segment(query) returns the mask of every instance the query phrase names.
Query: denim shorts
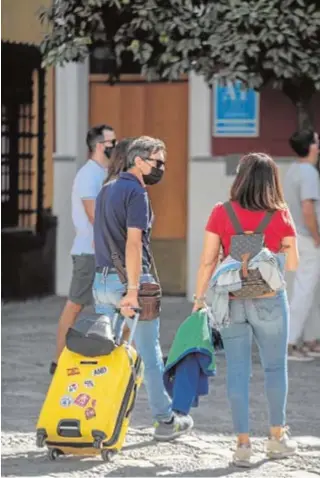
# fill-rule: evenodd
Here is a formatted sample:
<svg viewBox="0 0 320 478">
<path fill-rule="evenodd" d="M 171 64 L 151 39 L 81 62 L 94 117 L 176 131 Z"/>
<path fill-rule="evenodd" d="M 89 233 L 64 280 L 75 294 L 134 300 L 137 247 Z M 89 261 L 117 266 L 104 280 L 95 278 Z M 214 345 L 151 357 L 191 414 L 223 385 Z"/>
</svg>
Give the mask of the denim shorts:
<svg viewBox="0 0 320 478">
<path fill-rule="evenodd" d="M 124 284 L 120 280 L 118 274 L 114 272 L 107 274 L 96 272 L 93 284 L 93 295 L 95 303 L 95 310 L 97 314 L 104 314 L 112 317 L 114 314 L 115 308 L 118 307 L 120 301 L 125 292 L 126 288 Z M 140 278 L 140 282 L 156 283 L 156 282 L 152 274 L 148 273 L 143 273 Z"/>
</svg>

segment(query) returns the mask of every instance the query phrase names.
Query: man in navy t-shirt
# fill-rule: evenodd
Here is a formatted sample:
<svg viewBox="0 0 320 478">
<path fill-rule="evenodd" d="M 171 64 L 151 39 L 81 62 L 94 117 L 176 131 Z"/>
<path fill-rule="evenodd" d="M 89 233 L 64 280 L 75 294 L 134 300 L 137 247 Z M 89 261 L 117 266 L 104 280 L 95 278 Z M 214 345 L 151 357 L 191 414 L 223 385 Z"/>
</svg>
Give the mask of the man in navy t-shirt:
<svg viewBox="0 0 320 478">
<path fill-rule="evenodd" d="M 93 289 L 97 312 L 112 317 L 116 308 L 120 303 L 122 316 L 132 316 L 131 308 L 139 307 L 138 298 L 139 283 L 144 282 L 156 282 L 151 272 L 150 236 L 153 219 L 153 214 L 145 185 L 156 185 L 162 178 L 165 168 L 166 151 L 164 143 L 160 140 L 148 137 L 141 137 L 134 140 L 128 150 L 127 157 L 127 171 L 120 174 L 119 178 L 108 183 L 99 194 L 96 201 L 94 232 L 96 271 Z M 191 429 L 194 423 L 189 415 L 180 415 L 172 412 L 171 401 L 164 387 L 163 380 L 163 361 L 159 338 L 159 318 L 138 323 L 134 339 L 138 352 L 141 356 L 145 366 L 145 382 L 152 414 L 156 421 L 155 438 L 163 441 L 173 439 Z M 126 269 L 127 277 L 127 287 L 122 284 L 115 269 L 111 256 L 110 244 L 114 243 Z M 126 322 L 130 326 L 130 319 Z"/>
<path fill-rule="evenodd" d="M 145 188 L 136 176 L 129 172 L 121 172 L 118 180 L 111 181 L 107 187 L 107 193 L 108 199 L 105 203 L 105 217 L 101 217 L 101 193 L 97 199 L 96 212 L 104 223 L 102 228 L 98 219 L 95 224 L 95 230 L 96 266 L 101 267 L 114 267 L 111 258 L 111 253 L 104 237 L 106 233 L 110 235 L 113 241 L 116 245 L 123 258 L 125 257 L 127 236 L 127 232 L 130 227 L 138 230 L 130 233 L 138 237 L 139 250 L 142 242 L 142 264 L 145 271 L 149 271 L 151 264 L 151 260 L 149 248 L 151 230 L 153 219 L 153 215 L 149 201 L 148 194 Z M 140 250 L 138 259 L 139 263 L 139 273 L 141 269 Z"/>
</svg>

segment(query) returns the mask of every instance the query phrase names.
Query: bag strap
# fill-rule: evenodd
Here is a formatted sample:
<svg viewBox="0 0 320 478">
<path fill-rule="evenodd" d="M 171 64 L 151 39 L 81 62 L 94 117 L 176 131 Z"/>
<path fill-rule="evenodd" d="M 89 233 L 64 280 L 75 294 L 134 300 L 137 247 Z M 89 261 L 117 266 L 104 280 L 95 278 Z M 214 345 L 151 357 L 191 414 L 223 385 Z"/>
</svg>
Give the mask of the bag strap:
<svg viewBox="0 0 320 478">
<path fill-rule="evenodd" d="M 226 202 L 223 205 L 232 224 L 235 230 L 236 234 L 242 234 L 245 232 L 244 231 L 240 223 L 236 214 L 230 201 Z"/>
<path fill-rule="evenodd" d="M 153 253 L 150 243 L 149 245 L 149 250 L 151 266 L 153 270 L 156 281 L 159 285 L 160 287 L 160 281 L 157 268 L 155 262 Z M 149 196 L 148 195 L 148 199 L 149 211 L 151 211 L 151 204 Z"/>
<path fill-rule="evenodd" d="M 157 268 L 155 262 L 153 254 L 151 247 L 152 246 L 149 246 L 149 250 L 151 263 L 151 266 L 153 270 L 154 276 L 156 281 L 160 287 L 161 289 L 160 282 L 160 281 Z"/>
<path fill-rule="evenodd" d="M 243 234 L 244 232 L 242 227 L 238 219 L 236 214 L 230 201 L 229 202 L 225 202 L 223 205 L 234 228 L 236 232 L 236 234 Z M 254 232 L 256 234 L 262 234 L 265 230 L 266 228 L 269 224 L 274 214 L 274 211 L 268 211 L 265 215 L 260 223 Z"/>
<path fill-rule="evenodd" d="M 123 258 L 121 258 L 121 254 L 112 237 L 107 230 L 105 220 L 105 208 L 106 198 L 107 194 L 102 192 L 100 214 L 100 221 L 104 239 L 107 244 L 110 251 L 113 265 L 116 270 L 121 282 L 124 284 L 126 284 L 128 280 Z M 149 250 L 151 266 L 154 272 L 154 275 L 157 282 L 160 286 L 160 281 L 153 254 L 151 247 L 149 245 Z M 103 188 L 107 189 L 107 185 L 104 185 Z M 149 201 L 149 207 L 151 207 L 150 200 Z"/>
<path fill-rule="evenodd" d="M 269 224 L 274 214 L 274 211 L 268 211 L 265 215 L 260 223 L 254 232 L 256 234 L 262 234 L 265 230 L 266 228 Z"/>
<path fill-rule="evenodd" d="M 116 245 L 107 229 L 105 219 L 105 207 L 106 199 L 107 195 L 105 191 L 107 190 L 107 184 L 102 187 L 101 201 L 100 214 L 100 227 L 101 227 L 105 244 L 107 244 L 111 254 L 111 258 L 113 265 L 116 270 L 120 280 L 123 284 L 127 284 L 127 274 L 123 264 L 124 261 L 122 259 L 119 250 Z"/>
</svg>

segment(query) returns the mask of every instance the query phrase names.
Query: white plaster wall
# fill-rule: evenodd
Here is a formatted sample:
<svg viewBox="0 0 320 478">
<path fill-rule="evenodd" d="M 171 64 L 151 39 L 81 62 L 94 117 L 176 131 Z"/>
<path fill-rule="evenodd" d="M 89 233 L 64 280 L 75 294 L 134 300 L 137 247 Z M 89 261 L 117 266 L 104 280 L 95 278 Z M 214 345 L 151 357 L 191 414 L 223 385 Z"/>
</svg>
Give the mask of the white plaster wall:
<svg viewBox="0 0 320 478">
<path fill-rule="evenodd" d="M 202 247 L 205 226 L 213 206 L 218 202 L 227 200 L 230 188 L 235 176 L 226 176 L 224 159 L 215 158 L 195 159 L 189 161 L 189 182 L 188 221 L 188 253 L 187 296 L 190 301 L 195 291 L 196 276 Z M 281 176 L 283 177 L 291 161 L 279 161 L 279 165 Z M 287 280 L 291 283 L 290 276 Z"/>
<path fill-rule="evenodd" d="M 211 97 L 210 90 L 201 76 L 191 73 L 189 76 L 189 158 L 196 156 L 207 156 L 211 155 Z"/>
<path fill-rule="evenodd" d="M 89 76 L 88 61 L 81 64 L 72 63 L 56 68 L 56 92 L 55 96 L 56 108 L 56 150 L 54 160 L 54 176 L 53 209 L 58 219 L 57 240 L 56 279 L 56 295 L 68 296 L 72 271 L 72 263 L 70 252 L 75 232 L 71 217 L 71 194 L 73 181 L 77 170 L 87 161 L 87 149 L 85 140 L 88 128 L 89 108 Z"/>
<path fill-rule="evenodd" d="M 87 149 L 85 141 L 88 128 L 89 108 L 89 76 L 88 61 L 81 63 L 70 63 L 63 67 L 56 67 L 56 93 L 55 97 L 56 105 L 56 153 L 75 157 L 79 167 L 83 165 L 87 158 Z"/>
<path fill-rule="evenodd" d="M 74 230 L 71 215 L 71 191 L 73 182 L 77 169 L 75 158 L 55 155 L 54 166 L 53 213 L 58 217 L 57 238 L 56 265 L 56 294 L 60 296 L 67 296 L 69 291 L 72 271 L 72 260 L 70 254 L 74 236 Z"/>
</svg>

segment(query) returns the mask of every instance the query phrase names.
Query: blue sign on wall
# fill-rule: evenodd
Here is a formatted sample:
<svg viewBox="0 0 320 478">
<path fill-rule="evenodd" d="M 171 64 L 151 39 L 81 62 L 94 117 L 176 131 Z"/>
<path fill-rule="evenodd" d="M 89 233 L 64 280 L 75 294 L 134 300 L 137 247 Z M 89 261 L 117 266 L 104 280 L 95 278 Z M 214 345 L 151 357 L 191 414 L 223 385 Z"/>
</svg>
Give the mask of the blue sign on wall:
<svg viewBox="0 0 320 478">
<path fill-rule="evenodd" d="M 259 94 L 252 89 L 242 90 L 239 81 L 233 84 L 229 83 L 225 86 L 214 84 L 213 127 L 213 135 L 219 137 L 255 137 L 259 136 Z"/>
</svg>

